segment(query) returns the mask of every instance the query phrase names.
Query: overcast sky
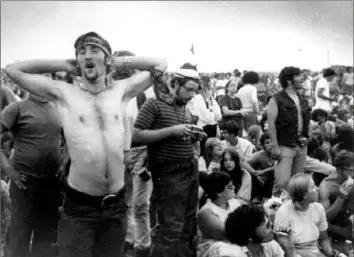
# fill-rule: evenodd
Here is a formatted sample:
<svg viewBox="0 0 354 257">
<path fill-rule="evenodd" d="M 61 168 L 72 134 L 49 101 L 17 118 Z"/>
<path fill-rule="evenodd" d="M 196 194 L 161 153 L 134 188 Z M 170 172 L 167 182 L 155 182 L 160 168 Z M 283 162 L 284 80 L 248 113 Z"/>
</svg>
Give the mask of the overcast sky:
<svg viewBox="0 0 354 257">
<path fill-rule="evenodd" d="M 1 1 L 1 67 L 15 61 L 36 58 L 74 58 L 73 44 L 77 37 L 89 31 L 96 31 L 109 41 L 113 50 L 129 50 L 139 55 L 163 57 L 169 61 L 169 69 L 174 70 L 186 61 L 198 63 L 200 71 L 231 71 L 235 68 L 262 71 L 278 71 L 286 65 L 292 65 L 319 70 L 330 64 L 353 65 L 353 1 L 321 1 L 265 2 L 208 1 L 178 2 L 112 2 L 96 2 L 22 1 Z M 195 56 L 190 55 L 190 47 L 194 44 Z"/>
</svg>

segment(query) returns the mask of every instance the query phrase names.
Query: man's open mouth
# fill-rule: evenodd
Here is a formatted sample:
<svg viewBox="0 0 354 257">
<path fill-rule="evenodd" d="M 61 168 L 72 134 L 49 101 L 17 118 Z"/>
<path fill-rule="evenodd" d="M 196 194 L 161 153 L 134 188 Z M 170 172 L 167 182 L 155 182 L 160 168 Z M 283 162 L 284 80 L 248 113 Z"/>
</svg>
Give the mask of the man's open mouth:
<svg viewBox="0 0 354 257">
<path fill-rule="evenodd" d="M 96 66 L 92 63 L 87 63 L 85 67 L 87 69 L 91 69 L 95 67 Z"/>
</svg>

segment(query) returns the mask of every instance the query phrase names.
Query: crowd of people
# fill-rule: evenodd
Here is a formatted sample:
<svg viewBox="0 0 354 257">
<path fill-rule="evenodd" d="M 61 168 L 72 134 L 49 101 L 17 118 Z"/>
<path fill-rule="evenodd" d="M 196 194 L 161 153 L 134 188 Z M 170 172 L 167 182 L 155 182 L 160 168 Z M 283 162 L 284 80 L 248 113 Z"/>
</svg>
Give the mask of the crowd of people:
<svg viewBox="0 0 354 257">
<path fill-rule="evenodd" d="M 212 74 L 200 73 L 194 65 L 185 62 L 175 73 L 166 72 L 167 64 L 163 59 L 136 56 L 130 51 L 112 51 L 110 44 L 94 31 L 79 37 L 74 43 L 75 59 L 63 60 L 33 60 L 16 62 L 5 67 L 1 83 L 1 255 L 7 257 L 42 256 L 81 257 L 124 257 L 244 257 L 248 256 L 271 257 L 333 257 L 352 256 L 354 200 L 353 139 L 353 68 L 349 66 L 342 78 L 331 68 L 324 69 L 315 78 L 310 71 L 291 66 L 283 68 L 274 80 L 270 77 L 264 79 L 259 73 L 252 71 Z"/>
</svg>

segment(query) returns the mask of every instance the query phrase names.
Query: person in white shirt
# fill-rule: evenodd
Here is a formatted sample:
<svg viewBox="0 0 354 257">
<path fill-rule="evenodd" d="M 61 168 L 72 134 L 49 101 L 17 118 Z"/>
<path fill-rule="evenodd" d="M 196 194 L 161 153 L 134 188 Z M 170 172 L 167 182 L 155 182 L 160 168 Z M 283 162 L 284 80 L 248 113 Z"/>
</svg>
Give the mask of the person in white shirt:
<svg viewBox="0 0 354 257">
<path fill-rule="evenodd" d="M 253 144 L 247 140 L 243 138 L 237 136 L 239 131 L 239 127 L 237 123 L 234 121 L 230 121 L 225 124 L 225 130 L 227 137 L 226 135 L 227 140 L 223 140 L 221 143 L 223 150 L 228 149 L 226 148 L 230 147 L 234 148 L 237 152 L 242 162 L 248 159 L 252 156 L 253 150 Z"/>
<path fill-rule="evenodd" d="M 220 160 L 223 150 L 219 138 L 215 137 L 211 138 L 208 138 L 205 144 L 204 154 L 198 158 L 198 168 L 199 172 L 203 172 L 210 173 L 215 170 L 219 171 L 220 169 Z"/>
<path fill-rule="evenodd" d="M 216 95 L 217 101 L 221 96 L 225 95 L 225 87 L 228 81 L 225 77 L 225 75 L 224 73 L 220 73 L 217 80 L 215 85 Z"/>
<path fill-rule="evenodd" d="M 302 256 L 310 256 L 316 257 L 325 256 L 338 256 L 332 247 L 327 233 L 328 225 L 324 208 L 318 201 L 318 188 L 309 174 L 297 173 L 290 179 L 288 191 L 291 199 L 282 204 L 276 213 L 274 225 L 275 231 L 282 231 L 285 227 L 290 228 L 289 230 L 293 239 L 296 253 Z M 322 248 L 320 252 L 319 246 Z"/>
<path fill-rule="evenodd" d="M 209 77 L 203 76 L 201 79 L 201 88 L 197 95 L 194 98 L 195 112 L 199 119 L 198 120 L 197 125 L 203 129 L 207 133 L 208 137 L 216 137 L 217 133 L 217 124 L 219 120 L 221 120 L 222 116 L 220 107 L 216 101 L 212 96 L 211 91 L 211 81 Z"/>
<path fill-rule="evenodd" d="M 316 105 L 315 103 L 314 109 L 323 109 L 330 113 L 331 110 L 331 102 L 332 102 L 336 101 L 336 99 L 332 97 L 330 97 L 330 82 L 333 80 L 336 75 L 335 71 L 332 69 L 328 68 L 323 71 L 323 78 L 320 79 L 317 83 L 315 91 Z"/>
<path fill-rule="evenodd" d="M 238 88 L 238 90 L 236 96 L 241 100 L 242 104 L 242 110 L 246 111 L 248 115 L 244 118 L 245 120 L 245 130 L 247 131 L 250 126 L 257 124 L 257 116 L 259 112 L 259 107 L 257 93 L 257 89 L 255 85 L 259 83 L 259 77 L 257 73 L 252 71 L 244 74 L 242 78 L 242 86 Z"/>
<path fill-rule="evenodd" d="M 346 71 L 343 76 L 342 85 L 343 93 L 345 94 L 352 95 L 353 93 L 353 87 L 354 83 L 353 74 L 353 67 L 348 67 L 347 66 Z"/>
<path fill-rule="evenodd" d="M 302 70 L 303 77 L 304 81 L 303 84 L 303 88 L 299 90 L 300 95 L 302 95 L 310 104 L 310 101 L 312 97 L 312 83 L 309 75 L 307 70 Z M 308 105 L 311 107 L 313 106 Z"/>
</svg>

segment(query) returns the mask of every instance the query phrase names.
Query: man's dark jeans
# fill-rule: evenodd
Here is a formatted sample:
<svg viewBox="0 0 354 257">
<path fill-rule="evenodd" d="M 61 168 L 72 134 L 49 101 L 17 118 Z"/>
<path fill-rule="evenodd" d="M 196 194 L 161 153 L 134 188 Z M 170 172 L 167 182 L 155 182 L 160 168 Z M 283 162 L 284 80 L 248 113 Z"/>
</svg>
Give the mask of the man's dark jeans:
<svg viewBox="0 0 354 257">
<path fill-rule="evenodd" d="M 187 257 L 192 256 L 195 249 L 194 243 L 197 227 L 196 216 L 198 201 L 198 190 L 199 182 L 198 178 L 197 165 L 193 159 L 182 163 L 172 163 L 165 166 L 161 166 L 157 169 L 151 169 L 154 189 L 154 193 L 156 200 L 158 219 L 159 226 L 156 233 L 156 240 L 153 241 L 152 257 Z"/>
<path fill-rule="evenodd" d="M 86 202 L 79 201 L 77 197 L 73 197 L 69 190 L 77 195 L 83 194 L 83 198 L 87 199 L 91 197 L 85 194 L 78 192 L 67 185 L 63 203 L 63 210 L 61 214 L 58 233 L 58 241 L 60 249 L 60 257 L 111 257 L 124 256 L 123 251 L 123 246 L 125 239 L 127 227 L 127 219 L 126 212 L 127 208 L 126 199 L 126 192 L 125 188 L 118 192 L 116 200 L 113 206 L 105 208 L 101 206 L 92 204 Z"/>
<path fill-rule="evenodd" d="M 43 257 L 52 256 L 52 243 L 56 242 L 57 219 L 58 209 L 60 202 L 60 192 L 59 185 L 56 179 L 48 180 L 28 176 L 28 180 L 25 184 L 27 188 L 26 190 L 21 190 L 15 183 L 11 182 L 10 189 L 10 194 L 12 201 L 12 205 L 10 229 L 10 257 L 24 257 L 31 256 L 36 257 L 38 256 Z M 30 242 L 32 233 L 33 231 L 33 240 L 30 254 Z"/>
</svg>

